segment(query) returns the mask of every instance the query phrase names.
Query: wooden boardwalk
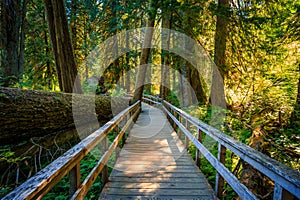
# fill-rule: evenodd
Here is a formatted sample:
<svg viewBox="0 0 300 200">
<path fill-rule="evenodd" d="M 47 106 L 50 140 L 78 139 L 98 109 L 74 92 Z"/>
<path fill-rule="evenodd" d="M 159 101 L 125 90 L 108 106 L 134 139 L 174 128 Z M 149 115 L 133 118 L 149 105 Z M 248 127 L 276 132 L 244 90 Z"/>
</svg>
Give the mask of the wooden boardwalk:
<svg viewBox="0 0 300 200">
<path fill-rule="evenodd" d="M 210 200 L 216 198 L 212 189 L 202 173 L 196 166 L 193 161 L 184 148 L 184 146 L 168 122 L 162 111 L 149 105 L 143 104 L 143 112 L 140 114 L 136 124 L 134 125 L 115 165 L 108 182 L 100 195 L 100 199 L 185 199 L 206 199 Z"/>
</svg>

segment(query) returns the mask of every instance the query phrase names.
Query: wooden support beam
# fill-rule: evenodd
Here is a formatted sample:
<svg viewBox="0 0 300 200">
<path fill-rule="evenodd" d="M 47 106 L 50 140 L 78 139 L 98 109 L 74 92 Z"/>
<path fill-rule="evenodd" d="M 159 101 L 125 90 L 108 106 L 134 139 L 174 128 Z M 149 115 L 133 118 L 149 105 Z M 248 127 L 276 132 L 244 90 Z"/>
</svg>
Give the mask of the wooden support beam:
<svg viewBox="0 0 300 200">
<path fill-rule="evenodd" d="M 120 143 L 119 141 L 115 151 L 116 153 L 116 158 L 120 157 L 119 156 L 120 150 Z M 119 125 L 115 127 L 115 138 L 119 135 L 120 131 L 120 129 Z M 124 133 L 123 135 L 125 135 Z"/>
<path fill-rule="evenodd" d="M 101 176 L 102 185 L 105 185 L 108 181 L 108 168 L 107 164 L 105 164 L 102 170 L 102 178 Z M 108 149 L 108 139 L 106 136 L 102 141 L 102 155 L 104 155 Z"/>
<path fill-rule="evenodd" d="M 70 187 L 69 191 L 70 197 L 74 194 L 80 185 L 81 181 L 80 168 L 80 163 L 77 164 L 73 167 L 69 173 L 69 177 Z"/>
<path fill-rule="evenodd" d="M 282 200 L 283 188 L 277 183 L 275 183 L 274 190 L 273 200 Z"/>
<path fill-rule="evenodd" d="M 196 158 L 195 162 L 198 167 L 200 167 L 201 163 L 201 153 L 198 148 L 196 151 L 196 153 L 195 160 Z M 202 132 L 199 128 L 198 130 L 198 134 L 197 132 L 198 140 L 201 144 L 202 142 Z"/>
<path fill-rule="evenodd" d="M 182 136 L 182 131 L 178 128 L 178 136 L 180 140 Z M 179 120 L 181 125 L 183 121 L 183 119 L 182 115 L 179 115 Z"/>
<path fill-rule="evenodd" d="M 173 121 L 173 128 L 175 132 L 176 130 L 176 126 L 177 126 L 175 121 Z M 176 119 L 178 115 L 176 111 L 172 111 L 175 112 L 173 114 Z"/>
<path fill-rule="evenodd" d="M 216 176 L 216 181 L 215 190 L 217 197 L 221 198 L 223 190 L 224 184 L 224 179 L 217 171 Z M 225 165 L 226 153 L 226 148 L 222 145 L 219 143 L 218 144 L 218 161 L 224 165 Z"/>
<path fill-rule="evenodd" d="M 189 145 L 189 139 L 187 135 L 185 135 L 185 149 L 189 150 L 188 149 Z M 189 132 L 190 130 L 190 124 L 188 120 L 186 118 L 186 128 Z"/>
</svg>

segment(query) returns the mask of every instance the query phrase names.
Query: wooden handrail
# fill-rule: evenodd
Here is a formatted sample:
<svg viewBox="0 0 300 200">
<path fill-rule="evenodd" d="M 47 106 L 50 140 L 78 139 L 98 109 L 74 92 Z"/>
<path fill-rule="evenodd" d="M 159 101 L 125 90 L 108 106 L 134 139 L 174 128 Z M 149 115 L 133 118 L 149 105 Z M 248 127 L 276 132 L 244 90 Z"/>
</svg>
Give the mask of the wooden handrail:
<svg viewBox="0 0 300 200">
<path fill-rule="evenodd" d="M 103 168 L 106 165 L 109 158 L 113 151 L 117 146 L 121 139 L 133 120 L 135 120 L 140 110 L 140 101 L 137 102 L 121 112 L 111 120 L 79 143 L 36 174 L 3 198 L 3 200 L 7 200 L 36 199 L 40 199 L 52 189 L 64 176 L 75 168 L 75 171 L 79 172 L 78 167 L 81 160 L 104 139 L 107 139 L 107 135 L 123 120 L 130 115 L 130 118 L 120 132 L 114 141 L 102 156 L 99 161 L 81 185 L 79 185 L 77 180 L 78 188 L 73 191 L 77 191 L 72 195 L 72 199 L 82 199 Z M 74 174 L 80 177 L 80 174 Z M 134 112 L 134 115 L 130 114 Z"/>
<path fill-rule="evenodd" d="M 149 102 L 147 103 L 151 105 L 155 104 L 159 104 L 160 106 L 160 102 L 158 102 L 154 100 L 150 99 L 152 98 L 143 97 L 143 101 Z"/>
<path fill-rule="evenodd" d="M 228 149 L 237 155 L 243 160 L 274 181 L 275 182 L 273 200 L 282 199 L 283 188 L 288 191 L 297 198 L 300 198 L 300 173 L 287 166 L 238 141 L 215 128 L 191 116 L 185 112 L 166 101 L 162 101 L 161 105 L 166 114 L 195 146 L 199 152 L 197 156 L 198 158 L 200 153 L 208 160 L 221 176 L 217 178 L 220 179 L 224 178 L 227 182 L 235 191 L 238 195 L 244 199 L 257 199 L 252 192 L 247 189 L 224 165 L 220 159 L 221 154 L 225 152 L 226 148 Z M 207 134 L 219 144 L 218 159 L 214 156 L 201 144 L 202 136 L 202 132 Z M 181 123 L 182 119 L 183 118 L 195 127 L 198 131 L 198 138 L 194 137 L 192 133 Z M 216 182 L 216 194 L 218 191 L 218 182 Z M 179 116 L 179 121 L 175 116 Z M 199 157 L 196 161 L 199 163 Z M 146 98 L 150 98 L 148 94 Z M 156 103 L 161 103 L 157 101 Z"/>
<path fill-rule="evenodd" d="M 158 103 L 162 102 L 162 98 L 161 98 L 157 96 L 155 96 L 144 94 L 143 97 L 143 99 L 147 98 L 152 100 L 153 101 Z"/>
</svg>

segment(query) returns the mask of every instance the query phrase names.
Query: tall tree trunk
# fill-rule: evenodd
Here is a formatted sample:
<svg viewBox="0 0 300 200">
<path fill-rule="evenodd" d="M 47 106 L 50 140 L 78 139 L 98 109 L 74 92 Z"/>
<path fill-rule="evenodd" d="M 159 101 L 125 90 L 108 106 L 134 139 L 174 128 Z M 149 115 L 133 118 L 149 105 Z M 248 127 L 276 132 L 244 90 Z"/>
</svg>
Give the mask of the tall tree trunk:
<svg viewBox="0 0 300 200">
<path fill-rule="evenodd" d="M 182 64 L 181 69 L 182 79 L 181 84 L 182 82 L 182 103 L 184 107 L 190 106 L 192 102 L 192 98 L 191 89 L 188 84 L 188 81 L 190 76 L 189 74 L 190 70 L 188 70 L 188 65 L 187 67 L 188 62 L 186 60 L 182 59 Z M 186 31 L 189 27 L 189 21 L 188 14 L 190 13 L 183 13 L 183 26 Z M 184 46 L 184 49 L 188 49 L 190 44 L 188 43 L 188 39 L 186 38 L 185 37 L 183 42 Z"/>
<path fill-rule="evenodd" d="M 188 74 L 189 76 L 189 81 L 191 85 L 191 87 L 195 93 L 195 95 L 192 95 L 192 102 L 196 102 L 201 105 L 206 103 L 207 99 L 207 96 L 204 90 L 203 83 L 199 74 L 199 73 L 195 67 L 194 67 L 188 62 L 187 64 L 189 72 Z"/>
<path fill-rule="evenodd" d="M 56 28 L 54 21 L 54 16 L 53 7 L 51 1 L 52 0 L 46 0 L 44 1 L 46 14 L 47 16 L 48 28 L 52 45 L 52 49 L 53 51 L 56 68 L 57 76 L 58 78 L 59 88 L 63 91 L 62 75 L 61 68 L 60 64 L 59 57 L 60 56 L 58 50 L 56 38 Z"/>
<path fill-rule="evenodd" d="M 152 76 L 151 72 L 152 68 L 151 70 L 152 66 L 152 51 L 150 51 L 150 55 L 148 61 L 149 64 L 147 66 L 147 70 L 145 78 L 144 90 L 147 94 L 151 94 L 151 80 Z"/>
<path fill-rule="evenodd" d="M 54 55 L 56 63 L 57 72 L 60 85 L 60 89 L 64 92 L 69 93 L 82 93 L 82 90 L 79 78 L 77 76 L 77 70 L 73 50 L 72 44 L 68 27 L 68 21 L 67 23 L 66 13 L 63 0 L 44 0 L 48 21 L 49 30 L 51 38 Z"/>
<path fill-rule="evenodd" d="M 198 103 L 199 104 L 205 104 L 207 100 L 207 97 L 204 90 L 204 86 L 201 80 L 201 78 L 196 66 L 193 66 L 190 62 L 186 61 L 186 70 L 187 72 L 186 77 L 187 77 L 191 87 L 190 88 L 190 95 L 191 95 L 190 99 L 190 103 L 194 104 Z M 184 14 L 183 20 L 184 22 L 184 29 L 188 32 L 190 37 L 193 37 L 191 27 L 194 25 L 191 22 L 193 18 L 197 17 L 194 13 L 189 10 L 187 10 Z M 195 49 L 194 42 L 187 38 L 187 39 L 185 43 L 185 48 L 188 54 L 192 57 L 195 52 Z"/>
<path fill-rule="evenodd" d="M 227 0 L 218 0 L 218 11 L 216 27 L 215 40 L 214 57 L 215 63 L 217 66 L 220 72 L 223 80 L 227 72 L 226 67 L 226 43 L 228 36 L 227 23 L 228 25 L 228 19 L 229 11 L 228 13 L 229 5 L 229 1 Z"/>
<path fill-rule="evenodd" d="M 192 101 L 191 97 L 192 97 L 190 89 L 188 82 L 188 74 L 186 62 L 185 60 L 182 60 L 183 64 L 182 62 L 181 74 L 182 78 L 181 84 L 182 88 L 182 103 L 184 107 L 190 106 Z"/>
<path fill-rule="evenodd" d="M 125 69 L 126 73 L 125 76 L 126 76 L 125 80 L 126 78 L 125 83 L 125 87 L 128 94 L 130 91 L 130 73 L 131 75 L 130 67 L 129 62 L 130 64 L 129 53 L 128 53 L 124 55 L 125 57 L 125 64 L 126 68 Z M 126 32 L 126 40 L 125 38 L 126 42 L 125 40 L 126 49 L 129 50 L 130 46 L 129 48 L 129 39 L 128 32 Z"/>
<path fill-rule="evenodd" d="M 176 86 L 176 71 L 173 67 L 172 74 L 172 89 L 174 92 L 174 93 L 178 92 L 175 90 L 177 89 Z M 176 66 L 175 62 L 174 64 L 174 59 L 173 61 L 173 65 Z"/>
<path fill-rule="evenodd" d="M 143 48 L 142 51 L 140 61 L 140 66 L 137 77 L 134 95 L 133 100 L 133 102 L 135 102 L 141 99 L 142 99 L 142 97 L 147 69 L 147 65 L 150 53 L 150 48 Z M 157 10 L 157 6 L 158 0 L 152 0 L 150 4 L 150 11 L 149 18 L 147 22 L 147 27 L 144 39 L 143 46 L 144 47 L 150 47 L 152 42 L 153 30 L 153 26 L 154 28 L 156 14 Z"/>
<path fill-rule="evenodd" d="M 19 76 L 21 77 L 24 71 L 24 59 L 25 41 L 25 32 L 26 18 L 27 6 L 28 0 L 24 0 L 22 6 L 21 14 L 22 12 L 21 18 L 20 35 L 19 49 L 18 54 L 18 66 Z"/>
<path fill-rule="evenodd" d="M 170 62 L 169 53 L 170 43 L 170 39 L 171 31 L 170 33 L 171 25 L 171 14 L 168 10 L 167 6 L 169 5 L 169 1 L 165 1 L 164 8 L 166 8 L 162 10 L 163 14 L 162 19 L 162 28 L 164 28 L 162 35 L 162 49 L 161 64 L 162 64 L 161 68 L 162 72 L 161 83 L 161 98 L 166 99 L 166 98 L 170 93 L 170 73 L 169 66 Z M 167 50 L 162 50 L 165 49 Z"/>
<path fill-rule="evenodd" d="M 2 77 L 3 75 L 2 85 L 7 87 L 13 85 L 18 81 L 21 76 L 19 68 L 18 56 L 19 46 L 19 39 L 20 35 L 19 31 L 20 27 L 20 14 L 21 0 L 12 0 L 8 1 L 2 0 L 1 3 L 1 20 L 0 31 L 1 41 L 0 45 L 1 51 L 1 65 L 3 72 Z"/>
<path fill-rule="evenodd" d="M 78 23 L 79 22 L 78 17 L 80 14 L 79 7 L 79 3 L 81 3 L 77 0 L 71 0 L 70 5 L 70 27 L 71 35 L 72 45 L 74 52 L 75 56 L 74 54 L 75 63 L 78 63 L 79 61 L 79 57 L 81 57 L 75 54 L 80 50 L 80 46 L 77 40 L 78 40 L 81 36 L 79 32 L 80 30 L 77 29 Z"/>
<path fill-rule="evenodd" d="M 48 88 L 50 88 L 53 92 L 55 88 L 55 79 L 54 81 L 55 73 L 55 67 L 49 59 L 48 59 L 46 63 L 46 65 L 48 73 L 48 77 L 50 77 L 52 78 L 48 78 Z M 51 56 L 51 48 L 49 46 L 50 41 L 51 42 L 46 29 L 43 34 L 44 34 L 44 42 L 46 47 L 45 52 L 46 50 L 46 55 Z M 46 24 L 46 12 L 44 9 L 43 16 L 43 24 Z"/>
</svg>

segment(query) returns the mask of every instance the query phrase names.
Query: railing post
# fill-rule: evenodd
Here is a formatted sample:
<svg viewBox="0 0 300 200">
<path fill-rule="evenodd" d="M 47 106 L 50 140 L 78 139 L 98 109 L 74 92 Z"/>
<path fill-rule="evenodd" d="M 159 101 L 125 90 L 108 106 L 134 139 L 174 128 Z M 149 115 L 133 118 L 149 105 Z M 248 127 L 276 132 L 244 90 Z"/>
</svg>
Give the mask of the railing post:
<svg viewBox="0 0 300 200">
<path fill-rule="evenodd" d="M 224 179 L 217 171 L 216 175 L 216 179 L 215 190 L 217 197 L 221 198 L 222 193 L 224 185 Z M 222 145 L 219 143 L 218 144 L 218 161 L 223 164 L 225 163 L 226 155 L 226 148 Z"/>
<path fill-rule="evenodd" d="M 185 149 L 189 150 L 188 149 L 189 144 L 189 140 L 186 134 L 185 136 Z M 186 128 L 189 132 L 190 130 L 190 124 L 188 120 L 186 118 Z"/>
<path fill-rule="evenodd" d="M 73 196 L 73 195 L 76 191 L 77 190 L 81 183 L 80 172 L 80 163 L 77 164 L 70 170 L 69 175 L 69 181 L 70 185 L 69 192 L 70 197 Z"/>
<path fill-rule="evenodd" d="M 115 150 L 116 154 L 116 158 L 118 158 L 119 157 L 120 149 L 119 150 L 120 146 L 120 144 L 118 141 L 118 144 Z M 115 134 L 115 138 L 119 135 L 120 131 L 120 129 L 119 124 L 117 127 L 116 125 L 115 132 L 116 130 Z"/>
<path fill-rule="evenodd" d="M 277 183 L 275 183 L 274 189 L 273 200 L 282 200 L 283 192 L 283 188 Z"/>
<path fill-rule="evenodd" d="M 140 102 L 137 109 L 138 109 L 140 113 L 142 110 L 142 103 Z M 133 120 L 135 124 L 136 120 L 137 122 L 138 115 L 136 117 L 135 116 Z M 135 110 L 130 113 L 130 117 L 134 114 L 136 110 Z"/>
<path fill-rule="evenodd" d="M 101 178 L 103 187 L 108 181 L 108 167 L 106 163 L 102 170 L 102 176 Z M 102 156 L 108 149 L 108 137 L 106 136 L 102 141 Z"/>
<path fill-rule="evenodd" d="M 126 134 L 127 131 L 123 134 L 122 138 L 121 147 L 122 149 L 125 144 L 126 136 L 127 132 Z M 126 119 L 126 122 L 131 118 L 127 115 L 125 119 Z M 125 122 L 125 124 L 126 124 L 126 123 Z M 131 125 L 130 126 L 131 128 Z"/>
<path fill-rule="evenodd" d="M 176 123 L 177 122 L 173 121 L 173 128 L 176 133 Z M 174 116 L 177 120 L 177 112 L 173 111 L 174 112 Z"/>
<path fill-rule="evenodd" d="M 195 162 L 198 167 L 200 167 L 201 163 L 201 153 L 197 148 L 196 153 L 196 158 Z M 198 138 L 198 140 L 201 144 L 202 142 L 202 132 L 199 128 L 198 130 L 198 134 L 197 132 Z"/>
<path fill-rule="evenodd" d="M 182 132 L 179 128 L 178 131 L 178 136 L 180 140 L 182 136 Z M 183 121 L 182 116 L 183 115 L 179 115 L 179 120 L 181 125 Z"/>
</svg>

